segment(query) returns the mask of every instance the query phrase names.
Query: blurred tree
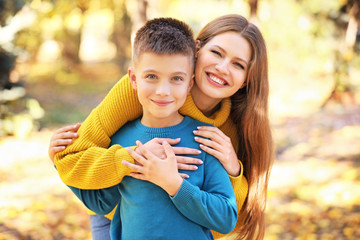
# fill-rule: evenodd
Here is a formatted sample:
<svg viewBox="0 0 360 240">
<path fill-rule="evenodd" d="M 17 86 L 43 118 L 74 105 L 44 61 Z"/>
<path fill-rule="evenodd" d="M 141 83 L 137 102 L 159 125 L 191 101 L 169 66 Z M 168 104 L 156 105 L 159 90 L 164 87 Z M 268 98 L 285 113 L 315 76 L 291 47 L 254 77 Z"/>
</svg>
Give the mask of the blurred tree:
<svg viewBox="0 0 360 240">
<path fill-rule="evenodd" d="M 26 1 L 24 0 L 15 0 L 11 1 L 5 0 L 0 0 L 0 26 L 4 26 L 5 25 L 8 18 L 13 16 L 20 10 L 21 10 L 24 5 Z"/>
<path fill-rule="evenodd" d="M 13 86 L 10 80 L 10 74 L 15 65 L 16 56 L 7 50 L 4 49 L 1 45 L 7 45 L 8 42 L 2 40 L 0 43 L 0 91 L 4 88 L 9 89 Z M 6 26 L 7 21 L 17 13 L 17 12 L 21 10 L 25 3 L 25 2 L 21 0 L 9 1 L 4 0 L 0 0 L 0 28 Z"/>
<path fill-rule="evenodd" d="M 8 52 L 1 48 L 0 49 L 0 91 L 5 88 L 6 89 L 10 89 L 12 86 L 12 84 L 10 80 L 10 75 L 11 71 L 14 67 L 15 63 L 15 59 L 16 59 L 14 55 Z"/>
<path fill-rule="evenodd" d="M 132 19 L 127 9 L 126 0 L 113 0 L 112 4 L 112 8 L 114 12 L 114 25 L 113 30 L 112 39 L 117 49 L 117 53 L 115 57 L 115 61 L 119 67 L 121 71 L 125 73 L 127 70 L 129 61 L 131 58 L 131 33 L 133 24 L 132 23 Z"/>
<path fill-rule="evenodd" d="M 13 134 L 19 137 L 25 137 L 34 129 L 38 129 L 39 125 L 37 120 L 43 117 L 44 112 L 39 103 L 36 99 L 26 96 L 26 91 L 24 85 L 25 78 L 21 75 L 16 67 L 18 56 L 23 57 L 23 50 L 16 45 L 16 35 L 33 22 L 34 18 L 33 12 L 26 6 L 27 1 L 18 0 L 12 1 L 6 1 L 0 0 L 0 86 L 0 136 L 8 134 Z"/>
<path fill-rule="evenodd" d="M 330 95 L 324 102 L 322 106 L 324 107 L 330 100 L 335 100 L 341 102 L 347 101 L 346 103 L 354 104 L 355 102 L 353 91 L 355 90 L 355 86 L 349 81 L 349 70 L 351 63 L 356 57 L 357 52 L 356 49 L 356 41 L 360 40 L 358 37 L 360 33 L 360 4 L 359 0 L 346 0 L 336 14 L 329 12 L 328 18 L 333 21 L 335 27 L 335 31 L 334 35 L 337 37 L 338 43 L 337 47 L 334 51 L 334 87 Z"/>
<path fill-rule="evenodd" d="M 250 10 L 250 18 L 257 18 L 258 2 L 258 0 L 249 0 Z"/>
</svg>

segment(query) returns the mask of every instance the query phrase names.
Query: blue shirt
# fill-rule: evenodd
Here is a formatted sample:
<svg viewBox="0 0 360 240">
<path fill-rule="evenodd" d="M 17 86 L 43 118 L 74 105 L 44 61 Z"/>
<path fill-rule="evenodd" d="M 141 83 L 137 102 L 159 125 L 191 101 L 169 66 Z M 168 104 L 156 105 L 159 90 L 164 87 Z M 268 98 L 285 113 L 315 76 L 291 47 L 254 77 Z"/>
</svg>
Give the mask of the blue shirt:
<svg viewBox="0 0 360 240">
<path fill-rule="evenodd" d="M 117 205 L 116 211 L 111 224 L 111 233 L 112 239 L 132 240 L 137 239 L 213 239 L 210 229 L 225 234 L 231 232 L 236 225 L 237 217 L 236 200 L 230 180 L 227 173 L 219 161 L 211 155 L 203 152 L 193 157 L 200 158 L 203 162 L 196 171 L 179 171 L 190 175 L 189 179 L 185 179 L 176 195 L 172 198 L 161 188 L 150 182 L 136 179 L 129 176 L 124 177 L 120 184 L 106 189 L 94 190 L 81 190 L 71 187 L 74 192 L 85 204 L 91 210 L 99 214 L 107 214 Z M 112 136 L 110 145 L 119 144 L 124 147 L 135 145 L 135 141 L 139 140 L 144 143 L 156 137 L 163 138 L 181 138 L 180 144 L 175 145 L 199 149 L 199 143 L 195 142 L 192 131 L 198 126 L 209 125 L 186 116 L 181 123 L 174 126 L 162 128 L 152 128 L 142 125 L 139 119 L 128 123 Z"/>
</svg>

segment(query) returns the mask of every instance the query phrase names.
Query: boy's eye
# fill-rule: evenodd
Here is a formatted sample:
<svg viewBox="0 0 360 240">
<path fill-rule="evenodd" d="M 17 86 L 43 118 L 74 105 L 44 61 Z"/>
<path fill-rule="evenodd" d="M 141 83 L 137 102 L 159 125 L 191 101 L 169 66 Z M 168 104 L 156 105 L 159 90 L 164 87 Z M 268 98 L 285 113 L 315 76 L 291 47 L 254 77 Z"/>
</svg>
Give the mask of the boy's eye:
<svg viewBox="0 0 360 240">
<path fill-rule="evenodd" d="M 244 69 L 246 68 L 240 63 L 238 62 L 235 62 L 234 65 L 239 68 Z"/>
<path fill-rule="evenodd" d="M 211 52 L 221 57 L 222 56 L 220 52 L 216 50 L 211 50 Z"/>
<path fill-rule="evenodd" d="M 145 76 L 147 77 L 145 78 L 150 79 L 156 79 L 156 75 L 152 74 L 149 74 Z"/>
<path fill-rule="evenodd" d="M 178 82 L 183 81 L 183 78 L 179 76 L 175 76 L 177 77 L 173 77 L 173 80 Z"/>
</svg>

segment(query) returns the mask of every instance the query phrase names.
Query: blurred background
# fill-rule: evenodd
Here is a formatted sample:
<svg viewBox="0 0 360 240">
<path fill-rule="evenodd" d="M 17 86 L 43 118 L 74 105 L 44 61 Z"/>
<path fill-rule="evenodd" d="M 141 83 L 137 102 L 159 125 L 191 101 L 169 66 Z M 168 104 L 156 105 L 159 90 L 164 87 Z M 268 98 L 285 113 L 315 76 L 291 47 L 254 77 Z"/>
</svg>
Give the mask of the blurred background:
<svg viewBox="0 0 360 240">
<path fill-rule="evenodd" d="M 148 19 L 165 16 L 181 19 L 190 25 L 196 35 L 207 22 L 221 15 L 235 13 L 243 15 L 260 28 L 266 40 L 269 54 L 271 94 L 270 101 L 270 116 L 277 149 L 268 194 L 266 239 L 360 239 L 360 4 L 359 0 L 180 0 L 0 0 L 0 229 L 0 239 L 91 239 L 88 216 L 85 209 L 60 180 L 47 154 L 50 137 L 56 128 L 83 121 L 90 112 L 102 99 L 120 77 L 126 73 L 131 54 L 131 36 Z"/>
</svg>

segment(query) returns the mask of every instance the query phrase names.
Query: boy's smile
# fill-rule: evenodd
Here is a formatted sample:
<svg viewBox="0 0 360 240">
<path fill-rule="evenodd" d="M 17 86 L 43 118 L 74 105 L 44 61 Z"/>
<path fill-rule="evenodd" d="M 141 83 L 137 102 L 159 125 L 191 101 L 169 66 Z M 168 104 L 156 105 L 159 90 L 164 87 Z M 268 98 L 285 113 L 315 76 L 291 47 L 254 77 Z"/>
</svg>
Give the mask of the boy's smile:
<svg viewBox="0 0 360 240">
<path fill-rule="evenodd" d="M 133 86 L 137 91 L 138 97 L 140 102 L 143 107 L 143 115 L 141 123 L 149 127 L 164 127 L 176 125 L 182 121 L 183 117 L 178 111 L 183 105 L 192 85 L 192 68 L 191 57 L 179 54 L 172 54 L 174 55 L 164 54 L 161 55 L 149 52 L 146 52 L 141 55 L 134 68 L 129 68 L 129 77 Z"/>
</svg>

